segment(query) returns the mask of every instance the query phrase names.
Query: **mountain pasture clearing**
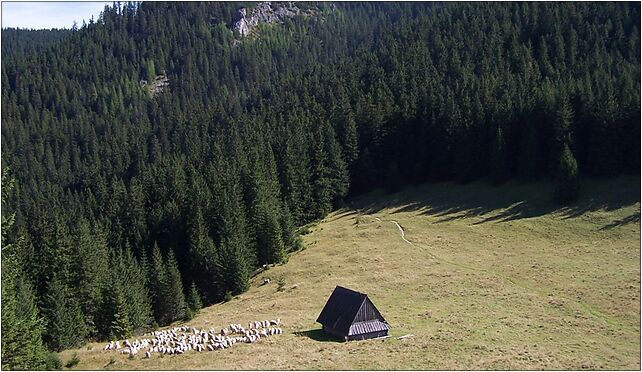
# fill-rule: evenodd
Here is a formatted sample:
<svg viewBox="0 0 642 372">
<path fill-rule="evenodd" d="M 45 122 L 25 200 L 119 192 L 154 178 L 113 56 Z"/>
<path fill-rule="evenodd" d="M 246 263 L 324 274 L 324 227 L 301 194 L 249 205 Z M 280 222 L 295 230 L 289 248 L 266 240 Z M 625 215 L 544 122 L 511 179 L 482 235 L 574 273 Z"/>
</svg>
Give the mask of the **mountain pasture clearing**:
<svg viewBox="0 0 642 372">
<path fill-rule="evenodd" d="M 525 369 L 640 369 L 640 177 L 624 177 L 608 181 L 584 181 L 581 200 L 571 208 L 559 208 L 550 203 L 551 186 L 545 183 L 529 184 L 510 183 L 496 188 L 478 182 L 465 185 L 446 183 L 424 185 L 391 195 L 373 193 L 357 199 L 312 227 L 304 238 L 306 249 L 291 255 L 287 264 L 273 267 L 254 278 L 250 290 L 228 302 L 204 308 L 189 324 L 200 328 L 220 327 L 235 321 L 245 324 L 252 320 L 281 316 L 284 335 L 219 351 L 139 359 L 112 354 L 102 350 L 103 342 L 60 353 L 64 363 L 76 353 L 80 360 L 76 369 Z M 329 339 L 315 322 L 326 300 L 337 284 L 368 294 L 391 326 L 391 338 L 344 343 Z M 271 277 L 271 283 L 261 286 L 263 277 Z M 408 242 L 402 239 L 400 227 Z"/>
</svg>

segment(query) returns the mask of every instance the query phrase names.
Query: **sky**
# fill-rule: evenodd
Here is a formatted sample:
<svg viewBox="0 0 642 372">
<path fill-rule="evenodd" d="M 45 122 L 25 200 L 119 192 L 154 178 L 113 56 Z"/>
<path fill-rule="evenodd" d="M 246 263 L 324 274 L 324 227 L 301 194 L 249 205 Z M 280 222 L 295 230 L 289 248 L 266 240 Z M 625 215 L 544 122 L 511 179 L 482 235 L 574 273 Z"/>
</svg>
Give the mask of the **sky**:
<svg viewBox="0 0 642 372">
<path fill-rule="evenodd" d="M 84 19 L 87 23 L 93 14 L 94 19 L 98 19 L 100 12 L 104 9 L 105 5 L 111 5 L 113 2 L 14 2 L 2 1 L 2 28 L 12 27 L 21 28 L 43 29 L 56 28 L 71 28 L 75 20 L 80 28 Z"/>
</svg>

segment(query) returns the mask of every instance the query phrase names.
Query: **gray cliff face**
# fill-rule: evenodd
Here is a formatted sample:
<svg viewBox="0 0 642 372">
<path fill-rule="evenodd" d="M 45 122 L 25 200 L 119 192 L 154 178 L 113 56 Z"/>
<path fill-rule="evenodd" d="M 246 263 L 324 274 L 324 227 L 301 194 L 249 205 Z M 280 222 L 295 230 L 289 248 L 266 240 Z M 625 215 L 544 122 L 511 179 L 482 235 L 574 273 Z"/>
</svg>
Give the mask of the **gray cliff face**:
<svg viewBox="0 0 642 372">
<path fill-rule="evenodd" d="M 235 21 L 233 23 L 232 30 L 237 32 L 244 37 L 249 35 L 255 26 L 263 23 L 270 24 L 283 22 L 286 18 L 295 17 L 303 12 L 291 2 L 273 5 L 271 2 L 261 2 L 253 9 L 242 8 L 238 10 Z"/>
</svg>

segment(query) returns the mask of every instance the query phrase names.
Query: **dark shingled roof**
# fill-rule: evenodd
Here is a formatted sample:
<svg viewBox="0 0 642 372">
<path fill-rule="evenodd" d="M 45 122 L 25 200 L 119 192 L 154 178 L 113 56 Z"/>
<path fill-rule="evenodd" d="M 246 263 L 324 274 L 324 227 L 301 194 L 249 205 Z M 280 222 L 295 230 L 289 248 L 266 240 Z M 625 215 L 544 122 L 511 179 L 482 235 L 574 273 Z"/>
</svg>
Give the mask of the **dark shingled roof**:
<svg viewBox="0 0 642 372">
<path fill-rule="evenodd" d="M 353 335 L 385 330 L 389 329 L 390 327 L 371 301 L 368 298 L 366 294 L 361 293 L 339 286 L 337 286 L 331 295 L 317 320 L 321 324 L 345 335 Z"/>
<path fill-rule="evenodd" d="M 350 326 L 350 329 L 348 334 L 349 336 L 369 333 L 374 332 L 382 331 L 390 329 L 390 326 L 386 323 L 379 320 L 370 320 L 372 321 L 356 322 Z"/>
</svg>

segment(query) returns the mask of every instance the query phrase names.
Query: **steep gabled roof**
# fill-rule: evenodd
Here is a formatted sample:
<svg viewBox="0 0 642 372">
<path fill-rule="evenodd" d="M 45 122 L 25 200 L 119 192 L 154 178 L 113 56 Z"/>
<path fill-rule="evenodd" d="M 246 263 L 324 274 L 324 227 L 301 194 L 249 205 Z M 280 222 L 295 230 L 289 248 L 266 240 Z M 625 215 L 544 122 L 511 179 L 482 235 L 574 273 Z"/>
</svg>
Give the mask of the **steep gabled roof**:
<svg viewBox="0 0 642 372">
<path fill-rule="evenodd" d="M 346 335 L 350 335 L 358 333 L 365 333 L 361 330 L 371 329 L 381 330 L 390 328 L 372 302 L 368 299 L 367 295 L 339 286 L 337 286 L 331 295 L 318 318 L 316 321 L 322 324 Z"/>
</svg>

